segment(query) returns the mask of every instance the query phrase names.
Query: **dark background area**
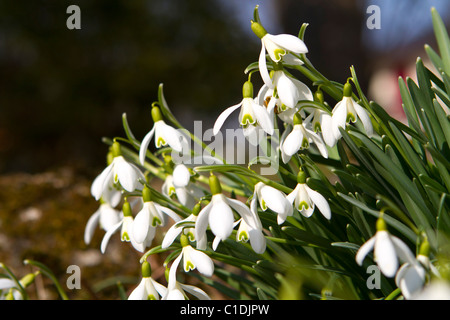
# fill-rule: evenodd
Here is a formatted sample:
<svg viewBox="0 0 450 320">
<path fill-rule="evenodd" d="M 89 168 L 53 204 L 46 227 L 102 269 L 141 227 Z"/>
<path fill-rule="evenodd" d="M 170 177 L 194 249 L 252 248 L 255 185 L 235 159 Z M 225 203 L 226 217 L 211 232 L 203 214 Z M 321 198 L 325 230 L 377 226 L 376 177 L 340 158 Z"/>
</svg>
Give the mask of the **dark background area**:
<svg viewBox="0 0 450 320">
<path fill-rule="evenodd" d="M 83 293 L 71 292 L 77 298 L 110 298 L 118 295 L 116 289 L 101 295 L 97 285 L 110 277 L 131 276 L 127 290 L 133 289 L 138 276 L 137 255 L 115 238 L 109 253 L 99 257 L 99 245 L 103 233 L 99 231 L 90 246 L 83 244 L 83 231 L 88 218 L 98 208 L 89 191 L 91 181 L 105 166 L 107 148 L 101 137 L 123 136 L 121 116 L 125 111 L 135 136 L 141 140 L 153 124 L 150 114 L 150 106 L 157 98 L 158 85 L 164 82 L 164 92 L 171 109 L 182 124 L 191 130 L 194 120 L 204 120 L 203 130 L 209 128 L 222 110 L 240 100 L 242 83 L 247 79 L 243 72 L 247 65 L 257 60 L 261 43 L 249 30 L 255 1 L 172 0 L 156 1 L 82 0 L 76 1 L 50 0 L 19 1 L 5 0 L 0 2 L 0 259 L 19 269 L 24 258 L 39 260 L 47 264 L 65 281 L 65 267 L 74 263 L 83 266 Z M 374 72 L 381 67 L 391 69 L 398 73 L 423 53 L 423 43 L 434 44 L 430 23 L 429 7 L 440 3 L 440 14 L 446 19 L 449 7 L 445 1 L 339 0 L 261 0 L 260 11 L 268 32 L 297 34 L 303 22 L 309 23 L 305 40 L 309 50 L 308 56 L 317 69 L 332 80 L 343 82 L 349 77 L 349 66 L 355 65 L 362 88 L 367 90 Z M 368 16 L 365 10 L 369 4 L 381 5 L 381 30 L 367 30 L 365 24 Z M 81 30 L 68 30 L 66 8 L 73 3 L 81 8 Z M 428 24 L 418 22 L 420 17 L 426 17 Z M 54 292 L 43 297 L 55 298 Z"/>
</svg>

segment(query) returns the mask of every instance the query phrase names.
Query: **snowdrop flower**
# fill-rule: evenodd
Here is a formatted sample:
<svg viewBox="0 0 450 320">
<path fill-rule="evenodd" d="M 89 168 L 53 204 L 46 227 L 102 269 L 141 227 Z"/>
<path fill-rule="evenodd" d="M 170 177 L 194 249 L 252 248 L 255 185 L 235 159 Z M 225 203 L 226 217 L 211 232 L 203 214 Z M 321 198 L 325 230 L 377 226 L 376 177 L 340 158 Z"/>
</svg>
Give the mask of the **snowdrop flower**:
<svg viewBox="0 0 450 320">
<path fill-rule="evenodd" d="M 91 192 L 97 201 L 101 198 L 111 198 L 107 195 L 111 192 L 111 185 L 119 183 L 122 188 L 130 193 L 141 187 L 140 179 L 146 179 L 138 167 L 127 161 L 121 154 L 119 142 L 113 142 L 112 148 L 114 157 L 112 161 L 94 181 L 91 187 Z"/>
<path fill-rule="evenodd" d="M 345 128 L 346 124 L 352 122 L 356 122 L 358 118 L 360 119 L 366 132 L 369 137 L 373 135 L 373 127 L 368 112 L 355 101 L 352 97 L 352 89 L 351 85 L 348 81 L 344 86 L 343 97 L 341 101 L 336 104 L 332 111 L 332 128 L 336 141 L 342 136 L 338 128 Z"/>
<path fill-rule="evenodd" d="M 174 168 L 172 174 L 167 176 L 165 181 L 162 187 L 162 193 L 169 197 L 175 195 L 179 202 L 188 208 L 192 208 L 204 194 L 202 190 L 194 184 L 190 182 L 190 173 L 188 168 L 183 164 L 177 164 Z"/>
<path fill-rule="evenodd" d="M 170 268 L 168 279 L 167 293 L 163 298 L 163 300 L 186 300 L 187 298 L 186 292 L 190 293 L 200 300 L 211 300 L 209 296 L 204 291 L 197 287 L 180 283 L 176 280 L 176 272 L 182 258 L 183 260 L 183 267 L 186 272 L 196 267 L 201 273 L 204 272 L 205 274 L 212 275 L 214 266 L 209 257 L 205 254 L 192 248 L 189 244 L 185 244 L 188 242 L 187 237 L 181 239 L 183 248 L 181 253 L 174 261 Z"/>
<path fill-rule="evenodd" d="M 376 228 L 377 230 L 374 236 L 360 247 L 356 255 L 356 262 L 360 265 L 362 265 L 364 259 L 369 252 L 373 249 L 374 253 L 374 260 L 383 274 L 388 277 L 394 277 L 399 267 L 399 259 L 414 264 L 414 256 L 407 245 L 400 239 L 390 234 L 387 230 L 386 224 L 383 218 L 381 216 L 377 221 Z"/>
<path fill-rule="evenodd" d="M 243 84 L 243 99 L 239 103 L 224 110 L 219 116 L 215 122 L 213 129 L 213 134 L 217 135 L 227 118 L 236 110 L 240 107 L 239 120 L 240 124 L 243 128 L 245 137 L 251 136 L 255 128 L 260 128 L 270 136 L 274 133 L 274 126 L 273 119 L 265 108 L 257 103 L 257 100 L 253 98 L 253 87 L 252 82 L 248 81 Z"/>
<path fill-rule="evenodd" d="M 251 27 L 253 31 L 261 40 L 262 47 L 259 58 L 259 68 L 261 76 L 265 84 L 273 89 L 273 85 L 267 69 L 266 56 L 266 51 L 272 61 L 276 63 L 281 61 L 282 59 L 291 64 L 302 64 L 301 60 L 293 56 L 292 54 L 304 54 L 308 52 L 308 50 L 304 42 L 297 37 L 287 34 L 273 35 L 268 33 L 260 23 L 252 21 Z"/>
<path fill-rule="evenodd" d="M 85 228 L 84 239 L 85 243 L 88 245 L 91 241 L 95 230 L 98 225 L 105 231 L 107 231 L 119 222 L 121 218 L 120 215 L 120 211 L 114 208 L 108 203 L 101 201 L 99 208 L 92 214 L 87 223 Z"/>
<path fill-rule="evenodd" d="M 192 214 L 191 214 L 186 218 L 171 226 L 167 231 L 161 244 L 161 247 L 164 249 L 169 247 L 178 236 L 182 233 L 187 236 L 190 241 L 197 241 L 197 248 L 202 249 L 206 248 L 206 241 L 207 239 L 205 235 L 202 239 L 197 239 L 195 235 L 195 231 L 194 227 L 186 226 L 189 225 L 195 225 L 198 215 L 201 209 L 200 203 L 197 203 L 192 210 Z"/>
<path fill-rule="evenodd" d="M 180 255 L 183 257 L 183 268 L 185 272 L 189 272 L 191 270 L 197 269 L 200 273 L 208 277 L 211 277 L 214 271 L 214 266 L 213 262 L 209 256 L 203 252 L 198 250 L 194 249 L 189 243 L 188 237 L 186 235 L 182 234 L 180 238 L 180 243 L 182 247 L 182 251 Z"/>
<path fill-rule="evenodd" d="M 400 288 L 405 299 L 410 299 L 423 290 L 424 287 L 427 280 L 427 276 L 429 271 L 436 277 L 441 277 L 435 266 L 431 264 L 429 257 L 429 243 L 425 240 L 421 245 L 417 258 L 413 261 L 409 261 L 403 264 L 398 270 L 395 278 L 395 282 L 398 288 Z"/>
<path fill-rule="evenodd" d="M 161 295 L 163 298 L 167 293 L 167 289 L 162 285 L 151 278 L 151 268 L 150 264 L 146 261 L 144 261 L 141 266 L 142 272 L 142 278 L 140 282 L 137 287 L 133 290 L 127 300 L 159 300 Z"/>
<path fill-rule="evenodd" d="M 295 189 L 291 193 L 287 195 L 287 198 L 302 215 L 306 217 L 310 217 L 313 213 L 316 206 L 317 206 L 319 210 L 326 219 L 331 219 L 331 210 L 328 203 L 324 197 L 319 193 L 311 189 L 306 183 L 306 176 L 304 172 L 300 171 L 297 178 L 298 183 Z"/>
<path fill-rule="evenodd" d="M 127 199 L 125 201 L 122 208 L 122 219 L 116 224 L 108 229 L 103 238 L 101 244 L 101 252 L 105 253 L 107 246 L 112 235 L 120 229 L 121 241 L 126 242 L 131 242 L 132 245 L 137 251 L 142 252 L 145 250 L 147 243 L 137 243 L 134 238 L 132 233 L 133 231 L 133 224 L 134 218 L 133 218 L 131 206 Z"/>
<path fill-rule="evenodd" d="M 176 222 L 180 221 L 181 219 L 174 211 L 159 204 L 151 200 L 151 190 L 145 185 L 142 191 L 143 205 L 142 209 L 137 213 L 132 226 L 132 232 L 134 241 L 140 244 L 145 244 L 146 247 L 150 245 L 155 236 L 156 228 L 159 226 L 164 226 L 166 221 L 164 215 L 167 215 Z"/>
<path fill-rule="evenodd" d="M 285 73 L 282 69 L 273 71 L 273 84 L 276 89 L 276 92 L 282 104 L 283 105 L 291 109 L 295 108 L 298 102 L 304 100 L 313 100 L 313 95 L 310 89 L 305 84 L 300 81 L 285 74 Z"/>
<path fill-rule="evenodd" d="M 14 280 L 6 278 L 0 278 L 0 300 L 22 300 L 24 299 L 22 287 L 24 289 L 31 285 L 34 281 L 36 277 L 39 273 L 37 270 L 36 272 L 27 274 L 19 280 L 20 287 Z M 0 268 L 4 268 L 2 263 L 0 263 Z"/>
<path fill-rule="evenodd" d="M 293 213 L 293 207 L 291 202 L 287 198 L 285 194 L 277 189 L 276 189 L 261 182 L 259 182 L 255 185 L 254 190 L 253 198 L 251 204 L 252 213 L 256 216 L 256 207 L 258 202 L 263 211 L 266 211 L 268 208 L 273 211 L 277 214 L 277 220 L 278 224 L 282 224 L 286 220 L 287 216 L 291 216 Z"/>
<path fill-rule="evenodd" d="M 202 239 L 205 235 L 208 224 L 215 237 L 213 244 L 213 248 L 215 251 L 219 243 L 230 236 L 235 225 L 235 223 L 232 209 L 234 209 L 243 219 L 247 225 L 254 229 L 258 229 L 258 223 L 256 222 L 252 213 L 248 207 L 240 201 L 226 197 L 221 193 L 222 191 L 219 180 L 215 175 L 211 175 L 209 180 L 212 196 L 211 202 L 201 210 L 197 218 L 195 228 L 195 235 L 197 239 Z"/>
<path fill-rule="evenodd" d="M 260 254 L 264 253 L 266 249 L 266 240 L 263 233 L 262 228 L 262 224 L 257 216 L 253 211 L 256 223 L 256 227 L 247 224 L 242 218 L 238 220 L 239 226 L 236 236 L 236 240 L 241 242 L 245 242 L 250 241 L 250 244 L 255 253 Z"/>
<path fill-rule="evenodd" d="M 188 149 L 188 143 L 186 138 L 181 132 L 170 126 L 166 124 L 162 117 L 161 111 L 158 107 L 154 106 L 151 111 L 152 117 L 154 124 L 152 128 L 145 136 L 141 144 L 139 152 L 139 159 L 141 164 L 143 165 L 145 161 L 146 152 L 149 145 L 151 139 L 154 137 L 155 145 L 158 148 L 168 145 L 175 151 L 180 153 Z"/>
<path fill-rule="evenodd" d="M 437 279 L 428 284 L 424 289 L 414 296 L 413 295 L 412 300 L 450 300 L 450 287 L 449 283 L 444 281 L 441 279 L 437 280 Z"/>
<path fill-rule="evenodd" d="M 303 121 L 299 113 L 294 114 L 293 128 L 292 130 L 281 143 L 282 159 L 286 164 L 294 154 L 301 150 L 309 148 L 311 141 L 315 144 L 321 154 L 324 158 L 328 158 L 328 151 L 326 146 L 321 137 L 307 127 L 310 122 L 312 115 Z"/>
</svg>

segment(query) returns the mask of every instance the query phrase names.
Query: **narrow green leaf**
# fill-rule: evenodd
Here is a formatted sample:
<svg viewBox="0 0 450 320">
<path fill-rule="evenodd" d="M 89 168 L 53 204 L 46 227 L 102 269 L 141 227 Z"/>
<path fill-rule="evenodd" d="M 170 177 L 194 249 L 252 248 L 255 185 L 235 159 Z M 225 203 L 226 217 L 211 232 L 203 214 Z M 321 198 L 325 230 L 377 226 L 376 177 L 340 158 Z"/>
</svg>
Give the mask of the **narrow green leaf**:
<svg viewBox="0 0 450 320">
<path fill-rule="evenodd" d="M 444 71 L 448 74 L 450 74 L 450 43 L 447 31 L 444 23 L 437 10 L 433 7 L 431 10 L 432 20 L 434 31 L 443 65 Z"/>
</svg>

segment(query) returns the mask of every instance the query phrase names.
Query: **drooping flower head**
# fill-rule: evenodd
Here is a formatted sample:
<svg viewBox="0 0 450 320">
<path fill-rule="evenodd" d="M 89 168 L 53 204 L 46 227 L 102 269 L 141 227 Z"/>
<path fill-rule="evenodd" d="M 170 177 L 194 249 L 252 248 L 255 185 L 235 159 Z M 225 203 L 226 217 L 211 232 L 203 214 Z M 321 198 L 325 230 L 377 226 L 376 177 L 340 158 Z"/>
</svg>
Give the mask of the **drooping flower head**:
<svg viewBox="0 0 450 320">
<path fill-rule="evenodd" d="M 240 215 L 247 225 L 255 229 L 258 229 L 258 221 L 255 220 L 255 217 L 247 206 L 243 203 L 237 200 L 225 196 L 222 192 L 220 182 L 215 175 L 211 174 L 209 183 L 210 185 L 212 196 L 211 202 L 202 209 L 199 214 L 196 221 L 195 230 L 197 239 L 202 239 L 205 235 L 208 225 L 215 236 L 213 244 L 213 249 L 215 250 L 220 242 L 227 239 L 231 234 L 235 225 L 233 210 L 234 210 Z"/>
<path fill-rule="evenodd" d="M 328 151 L 326 146 L 324 142 L 321 137 L 307 126 L 310 122 L 313 115 L 311 115 L 304 121 L 299 113 L 294 114 L 293 128 L 291 132 L 290 132 L 282 142 L 281 146 L 282 158 L 285 163 L 287 163 L 291 157 L 299 151 L 305 149 L 309 148 L 311 141 L 315 144 L 321 154 L 324 158 L 328 158 Z"/>
<path fill-rule="evenodd" d="M 127 300 L 158 300 L 163 297 L 167 294 L 167 288 L 159 283 L 152 279 L 151 275 L 152 275 L 150 263 L 147 261 L 143 261 L 141 268 L 142 278 L 140 282 L 137 287 L 133 290 Z"/>
<path fill-rule="evenodd" d="M 269 113 L 265 107 L 261 106 L 258 102 L 258 100 L 253 98 L 253 85 L 250 81 L 246 81 L 243 86 L 243 98 L 239 103 L 224 110 L 219 116 L 215 122 L 213 129 L 213 134 L 217 135 L 227 118 L 236 110 L 240 107 L 239 120 L 240 125 L 243 129 L 245 137 L 253 137 L 261 133 L 255 132 L 256 131 L 262 130 L 269 135 L 274 134 L 274 127 L 273 118 Z M 249 139 L 250 142 L 257 141 L 260 139 Z"/>
<path fill-rule="evenodd" d="M 368 112 L 355 101 L 352 97 L 352 86 L 348 81 L 344 86 L 343 92 L 343 96 L 342 100 L 338 102 L 335 106 L 332 111 L 332 128 L 334 136 L 336 141 L 341 137 L 341 132 L 340 134 L 339 128 L 345 128 L 347 124 L 351 122 L 354 123 L 359 119 L 361 121 L 366 133 L 369 137 L 373 135 L 373 127 Z"/>
<path fill-rule="evenodd" d="M 139 156 L 140 163 L 144 165 L 147 149 L 152 138 L 154 137 L 155 144 L 156 148 L 160 148 L 167 145 L 171 147 L 175 151 L 180 153 L 184 151 L 188 150 L 188 143 L 186 137 L 182 133 L 171 126 L 166 124 L 163 118 L 160 110 L 158 106 L 153 106 L 151 113 L 154 124 L 151 130 L 147 133 L 142 142 L 140 147 Z"/>
<path fill-rule="evenodd" d="M 414 263 L 414 256 L 407 245 L 400 239 L 390 234 L 387 229 L 386 222 L 382 216 L 378 218 L 376 225 L 376 231 L 375 235 L 362 245 L 359 249 L 356 255 L 356 262 L 361 266 L 364 259 L 371 250 L 373 249 L 374 260 L 377 264 L 383 274 L 388 277 L 394 277 L 399 267 L 399 260 L 407 262 Z"/>
<path fill-rule="evenodd" d="M 291 193 L 287 195 L 287 198 L 302 215 L 306 217 L 310 217 L 313 213 L 316 206 L 317 206 L 319 210 L 326 219 L 331 219 L 331 212 L 330 207 L 325 197 L 316 191 L 311 189 L 306 183 L 306 174 L 301 170 L 298 174 L 297 181 L 298 183 L 296 187 Z"/>
<path fill-rule="evenodd" d="M 113 159 L 109 165 L 104 169 L 100 175 L 96 177 L 91 187 L 91 193 L 97 201 L 103 198 L 109 198 L 113 188 L 118 184 L 125 190 L 129 192 L 132 192 L 142 187 L 141 179 L 145 179 L 144 175 L 137 166 L 132 163 L 127 161 L 122 155 L 120 145 L 117 141 L 111 145 Z M 117 203 L 117 200 L 113 201 Z"/>
<path fill-rule="evenodd" d="M 304 42 L 297 37 L 287 34 L 273 35 L 268 33 L 262 25 L 258 22 L 252 20 L 251 26 L 252 30 L 261 40 L 262 47 L 260 52 L 259 61 L 259 70 L 264 83 L 272 89 L 274 86 L 270 78 L 267 67 L 266 56 L 266 50 L 272 62 L 279 63 L 282 59 L 291 64 L 302 64 L 301 60 L 291 54 L 304 54 L 308 52 L 308 50 Z"/>
</svg>

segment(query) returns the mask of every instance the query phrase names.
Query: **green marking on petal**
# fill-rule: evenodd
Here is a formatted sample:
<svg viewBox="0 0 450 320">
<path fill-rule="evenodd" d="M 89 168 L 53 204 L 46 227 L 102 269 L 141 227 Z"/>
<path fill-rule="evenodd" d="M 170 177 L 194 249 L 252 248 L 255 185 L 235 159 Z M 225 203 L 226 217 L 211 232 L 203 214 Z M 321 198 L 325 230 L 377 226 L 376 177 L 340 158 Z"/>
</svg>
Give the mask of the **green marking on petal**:
<svg viewBox="0 0 450 320">
<path fill-rule="evenodd" d="M 320 121 L 319 123 L 318 121 L 314 123 L 314 131 L 315 133 L 323 131 L 321 130 L 321 126 Z"/>
<path fill-rule="evenodd" d="M 280 61 L 283 55 L 284 56 L 286 53 L 286 51 L 280 48 L 276 49 L 275 48 L 274 52 L 273 52 L 276 59 L 276 62 Z"/>
<path fill-rule="evenodd" d="M 157 227 L 155 226 L 160 225 L 162 224 L 161 220 L 157 217 L 153 217 L 152 224 L 153 227 Z"/>
<path fill-rule="evenodd" d="M 309 146 L 309 142 L 307 138 L 305 136 L 302 141 L 302 148 L 308 148 Z"/>
<path fill-rule="evenodd" d="M 186 234 L 186 235 L 191 242 L 194 241 L 195 241 L 195 236 L 193 232 L 192 231 L 188 231 Z"/>
<path fill-rule="evenodd" d="M 241 231 L 238 236 L 238 240 L 241 241 L 247 242 L 249 238 L 249 236 L 247 232 L 245 231 Z"/>
<path fill-rule="evenodd" d="M 352 113 L 348 113 L 347 115 L 346 122 L 348 123 L 352 122 L 352 123 L 356 122 L 356 116 Z"/>
<path fill-rule="evenodd" d="M 299 211 L 304 210 L 310 209 L 309 208 L 309 204 L 305 201 L 301 201 L 299 204 L 298 209 Z"/>
<path fill-rule="evenodd" d="M 256 122 L 250 114 L 245 114 L 242 119 L 241 124 L 241 125 L 245 126 L 249 124 L 254 124 Z"/>
<path fill-rule="evenodd" d="M 188 272 L 188 271 L 193 270 L 195 269 L 195 265 L 190 261 L 186 261 L 184 265 L 185 271 Z"/>
<path fill-rule="evenodd" d="M 261 206 L 264 211 L 268 209 L 266 208 L 268 208 L 266 203 L 262 198 L 261 202 Z"/>
<path fill-rule="evenodd" d="M 159 137 L 156 144 L 159 149 L 161 146 L 167 145 L 166 144 L 165 140 L 161 137 Z"/>
<path fill-rule="evenodd" d="M 170 186 L 168 192 L 169 196 L 170 196 L 174 195 L 176 192 L 176 191 L 175 187 L 171 186 L 171 188 Z"/>
<path fill-rule="evenodd" d="M 156 298 L 153 294 L 149 294 L 147 298 L 147 300 L 158 300 Z"/>
<path fill-rule="evenodd" d="M 130 241 L 130 237 L 127 232 L 123 232 L 121 236 L 121 240 L 124 241 L 130 242 L 128 241 Z"/>
</svg>

